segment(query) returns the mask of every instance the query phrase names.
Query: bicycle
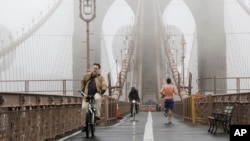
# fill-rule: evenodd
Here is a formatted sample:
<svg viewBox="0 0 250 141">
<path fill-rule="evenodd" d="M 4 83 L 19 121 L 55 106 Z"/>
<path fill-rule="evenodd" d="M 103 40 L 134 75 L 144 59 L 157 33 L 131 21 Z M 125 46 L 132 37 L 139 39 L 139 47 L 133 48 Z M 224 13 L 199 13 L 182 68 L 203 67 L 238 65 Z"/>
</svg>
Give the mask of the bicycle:
<svg viewBox="0 0 250 141">
<path fill-rule="evenodd" d="M 86 112 L 86 125 L 85 129 L 86 133 L 86 137 L 89 138 L 90 136 L 90 132 L 91 134 L 91 136 L 94 137 L 96 122 L 95 116 L 96 114 L 95 101 L 94 96 L 90 96 L 86 95 L 83 91 L 79 91 L 81 94 L 82 95 L 86 97 L 86 101 L 88 102 L 88 110 Z"/>
<path fill-rule="evenodd" d="M 135 115 L 137 111 L 136 108 L 136 104 L 137 104 L 136 100 L 132 100 L 133 108 L 132 109 L 132 113 L 133 121 L 135 121 Z"/>
</svg>

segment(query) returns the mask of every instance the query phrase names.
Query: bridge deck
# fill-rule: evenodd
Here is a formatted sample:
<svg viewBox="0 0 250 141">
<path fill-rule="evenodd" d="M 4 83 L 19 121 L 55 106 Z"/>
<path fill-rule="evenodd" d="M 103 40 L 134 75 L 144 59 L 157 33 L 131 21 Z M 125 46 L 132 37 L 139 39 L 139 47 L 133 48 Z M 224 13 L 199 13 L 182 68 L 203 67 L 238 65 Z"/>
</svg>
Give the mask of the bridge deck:
<svg viewBox="0 0 250 141">
<path fill-rule="evenodd" d="M 67 137 L 62 138 L 57 141 L 81 141 L 85 140 L 100 141 L 108 141 L 112 140 L 127 141 L 160 141 L 164 140 L 177 141 L 208 141 L 216 140 L 217 141 L 229 141 L 229 135 L 219 131 L 217 135 L 213 135 L 207 132 L 208 126 L 204 125 L 200 125 L 196 124 L 194 127 L 191 123 L 185 122 L 181 119 L 176 116 L 174 116 L 172 120 L 172 124 L 167 124 L 167 120 L 164 116 L 162 112 L 141 112 L 136 115 L 136 119 L 134 122 L 131 117 L 126 117 L 118 123 L 114 125 L 106 127 L 97 127 L 95 137 L 87 139 L 85 133 L 79 131 Z"/>
</svg>

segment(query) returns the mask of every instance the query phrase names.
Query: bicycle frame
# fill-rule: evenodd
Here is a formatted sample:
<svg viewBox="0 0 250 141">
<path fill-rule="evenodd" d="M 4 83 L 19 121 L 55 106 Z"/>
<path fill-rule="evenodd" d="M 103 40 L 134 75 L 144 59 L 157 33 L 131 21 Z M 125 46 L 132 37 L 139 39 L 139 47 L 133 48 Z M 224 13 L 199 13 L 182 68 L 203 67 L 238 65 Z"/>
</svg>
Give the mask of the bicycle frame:
<svg viewBox="0 0 250 141">
<path fill-rule="evenodd" d="M 90 122 L 91 120 L 90 124 L 95 124 L 95 111 L 96 113 L 95 105 L 95 101 L 94 97 L 90 98 L 89 97 L 89 101 L 87 113 L 89 113 L 93 116 L 91 116 L 91 119 Z"/>
<path fill-rule="evenodd" d="M 134 100 L 132 100 L 133 105 L 132 112 L 133 120 L 135 120 L 136 108 L 136 101 Z"/>
<path fill-rule="evenodd" d="M 91 131 L 92 137 L 94 136 L 95 128 L 96 123 L 95 118 L 96 111 L 95 106 L 95 101 L 94 96 L 90 96 L 86 95 L 83 91 L 80 91 L 81 94 L 85 97 L 86 97 L 86 99 L 88 103 L 88 108 L 86 112 L 86 137 L 89 138 L 90 134 Z"/>
</svg>

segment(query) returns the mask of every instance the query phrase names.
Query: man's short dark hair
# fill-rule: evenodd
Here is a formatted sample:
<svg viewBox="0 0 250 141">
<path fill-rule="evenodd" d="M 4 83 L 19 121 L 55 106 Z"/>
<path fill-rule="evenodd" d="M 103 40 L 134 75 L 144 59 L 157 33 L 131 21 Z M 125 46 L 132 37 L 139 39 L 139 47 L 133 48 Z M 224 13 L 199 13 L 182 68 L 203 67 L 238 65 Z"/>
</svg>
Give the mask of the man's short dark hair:
<svg viewBox="0 0 250 141">
<path fill-rule="evenodd" d="M 101 66 L 99 63 L 94 63 L 92 64 L 99 67 L 100 70 Z"/>
<path fill-rule="evenodd" d="M 166 82 L 167 80 L 167 84 L 170 84 L 171 83 L 171 79 L 169 78 L 167 78 Z"/>
</svg>

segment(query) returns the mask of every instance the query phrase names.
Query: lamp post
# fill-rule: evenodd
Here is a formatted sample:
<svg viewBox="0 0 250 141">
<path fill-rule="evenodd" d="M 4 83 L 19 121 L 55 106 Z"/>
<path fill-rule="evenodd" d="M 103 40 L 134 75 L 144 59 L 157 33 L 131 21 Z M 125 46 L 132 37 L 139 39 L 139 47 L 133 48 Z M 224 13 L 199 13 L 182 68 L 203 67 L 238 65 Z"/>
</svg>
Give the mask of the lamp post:
<svg viewBox="0 0 250 141">
<path fill-rule="evenodd" d="M 185 85 L 184 76 L 185 78 L 184 69 L 184 62 L 185 56 L 184 51 L 184 47 L 186 43 L 184 36 L 183 34 L 182 37 L 181 41 L 182 47 L 182 68 L 183 82 L 183 89 Z"/>
<path fill-rule="evenodd" d="M 84 21 L 86 22 L 86 26 L 87 38 L 87 71 L 90 71 L 90 55 L 89 38 L 89 24 L 96 16 L 96 0 L 80 0 L 80 13 L 79 17 Z"/>
</svg>

